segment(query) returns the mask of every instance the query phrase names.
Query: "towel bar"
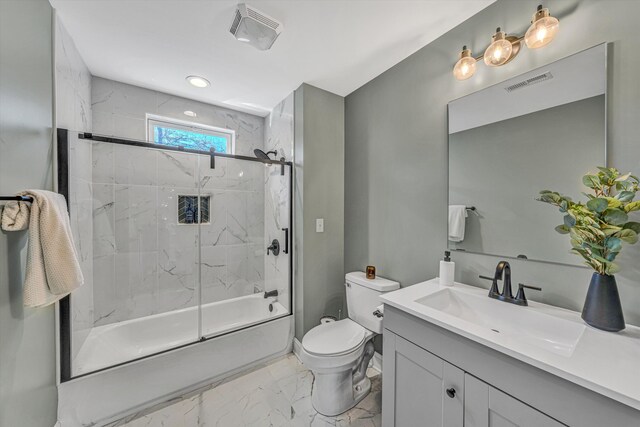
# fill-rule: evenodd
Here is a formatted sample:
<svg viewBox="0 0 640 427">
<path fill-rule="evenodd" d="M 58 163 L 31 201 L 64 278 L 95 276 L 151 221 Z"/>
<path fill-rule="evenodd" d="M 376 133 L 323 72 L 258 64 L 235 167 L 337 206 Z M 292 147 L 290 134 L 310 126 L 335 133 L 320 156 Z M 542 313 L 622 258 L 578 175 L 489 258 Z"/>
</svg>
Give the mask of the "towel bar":
<svg viewBox="0 0 640 427">
<path fill-rule="evenodd" d="M 29 196 L 0 196 L 0 201 L 16 201 L 33 202 L 33 198 Z"/>
</svg>

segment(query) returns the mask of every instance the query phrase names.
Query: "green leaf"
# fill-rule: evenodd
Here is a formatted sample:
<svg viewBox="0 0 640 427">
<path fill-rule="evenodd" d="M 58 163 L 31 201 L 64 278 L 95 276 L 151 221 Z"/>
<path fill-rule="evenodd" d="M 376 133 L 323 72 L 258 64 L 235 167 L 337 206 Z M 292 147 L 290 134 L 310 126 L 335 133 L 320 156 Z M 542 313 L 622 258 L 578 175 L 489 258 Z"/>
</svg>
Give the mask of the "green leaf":
<svg viewBox="0 0 640 427">
<path fill-rule="evenodd" d="M 609 252 L 612 252 L 617 253 L 621 251 L 622 247 L 622 241 L 620 238 L 616 237 L 608 237 L 605 242 L 605 246 Z"/>
<path fill-rule="evenodd" d="M 594 212 L 601 213 L 605 211 L 609 206 L 608 202 L 606 199 L 602 198 L 596 198 L 589 200 L 586 205 L 586 206 L 589 210 Z"/>
<path fill-rule="evenodd" d="M 597 189 L 601 187 L 601 183 L 599 177 L 595 175 L 585 175 L 582 180 L 584 185 L 589 188 L 596 189 Z"/>
<path fill-rule="evenodd" d="M 569 204 L 567 200 L 562 200 L 560 204 L 560 212 L 565 213 L 566 213 L 569 207 Z"/>
<path fill-rule="evenodd" d="M 608 263 L 605 269 L 605 274 L 610 275 L 612 275 L 620 271 L 620 267 L 617 264 L 613 263 Z"/>
<path fill-rule="evenodd" d="M 568 234 L 570 230 L 565 224 L 561 224 L 563 225 L 558 225 L 555 229 L 558 233 L 563 234 Z"/>
<path fill-rule="evenodd" d="M 604 211 L 604 220 L 608 223 L 614 225 L 621 225 L 625 224 L 628 220 L 628 215 L 621 210 L 617 209 L 608 209 Z"/>
<path fill-rule="evenodd" d="M 600 262 L 601 263 L 607 265 L 610 261 L 604 258 L 603 257 L 596 254 L 591 254 L 591 258 L 595 260 Z"/>
<path fill-rule="evenodd" d="M 631 176 L 631 173 L 627 173 L 627 174 L 620 176 L 619 177 L 614 180 L 618 182 L 619 182 L 628 180 Z"/>
<path fill-rule="evenodd" d="M 622 191 L 615 196 L 615 198 L 623 202 L 628 202 L 632 200 L 635 196 L 635 192 L 629 191 Z"/>
<path fill-rule="evenodd" d="M 635 202 L 631 202 L 624 206 L 624 210 L 628 213 L 629 212 L 636 211 L 640 210 L 640 201 L 633 201 Z"/>
<path fill-rule="evenodd" d="M 619 200 L 612 197 L 608 197 L 604 198 L 608 201 L 608 207 L 611 208 L 617 208 L 621 206 L 622 204 L 623 203 Z"/>
<path fill-rule="evenodd" d="M 634 230 L 630 229 L 624 229 L 622 230 L 616 234 L 616 237 L 625 242 L 629 244 L 633 244 L 637 243 L 638 239 L 638 235 Z"/>
<path fill-rule="evenodd" d="M 608 226 L 602 228 L 603 232 L 604 232 L 605 236 L 610 236 L 615 234 L 619 232 L 622 228 L 617 226 L 607 225 Z"/>
<path fill-rule="evenodd" d="M 576 219 L 574 218 L 570 215 L 565 215 L 564 218 L 564 225 L 568 228 L 574 227 L 576 224 Z"/>
<path fill-rule="evenodd" d="M 640 233 L 640 223 L 636 222 L 628 222 L 624 224 L 625 225 L 621 228 L 628 229 L 635 231 L 636 233 Z"/>
</svg>

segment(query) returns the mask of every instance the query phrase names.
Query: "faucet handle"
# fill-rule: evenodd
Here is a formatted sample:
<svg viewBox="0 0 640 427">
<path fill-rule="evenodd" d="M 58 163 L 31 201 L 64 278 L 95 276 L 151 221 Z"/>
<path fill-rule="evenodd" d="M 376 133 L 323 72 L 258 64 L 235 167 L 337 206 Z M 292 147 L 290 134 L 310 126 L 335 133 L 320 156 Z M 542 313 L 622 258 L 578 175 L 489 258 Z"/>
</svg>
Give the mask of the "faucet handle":
<svg viewBox="0 0 640 427">
<path fill-rule="evenodd" d="M 500 296 L 499 290 L 498 289 L 497 280 L 501 280 L 499 278 L 495 277 L 491 277 L 480 275 L 479 274 L 479 278 L 493 282 L 489 291 L 489 297 L 494 298 L 496 298 Z"/>
<path fill-rule="evenodd" d="M 515 298 L 514 297 L 513 303 L 518 304 L 516 305 L 528 306 L 528 302 L 525 295 L 524 290 L 525 288 L 540 291 L 542 291 L 542 288 L 540 287 L 528 285 L 522 284 L 524 283 L 519 283 L 518 287 L 518 291 Z"/>
</svg>

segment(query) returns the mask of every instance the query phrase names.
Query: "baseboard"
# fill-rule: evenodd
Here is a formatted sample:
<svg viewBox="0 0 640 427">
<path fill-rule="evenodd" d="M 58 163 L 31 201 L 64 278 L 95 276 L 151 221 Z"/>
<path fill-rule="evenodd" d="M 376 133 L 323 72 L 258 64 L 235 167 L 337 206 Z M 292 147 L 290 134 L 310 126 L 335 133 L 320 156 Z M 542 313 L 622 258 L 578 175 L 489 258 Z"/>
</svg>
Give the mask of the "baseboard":
<svg viewBox="0 0 640 427">
<path fill-rule="evenodd" d="M 375 352 L 373 357 L 371 361 L 371 367 L 381 373 L 382 373 L 382 356 L 379 352 Z"/>
<path fill-rule="evenodd" d="M 301 343 L 298 339 L 294 337 L 293 342 L 293 352 L 296 357 L 300 360 L 301 348 Z"/>
</svg>

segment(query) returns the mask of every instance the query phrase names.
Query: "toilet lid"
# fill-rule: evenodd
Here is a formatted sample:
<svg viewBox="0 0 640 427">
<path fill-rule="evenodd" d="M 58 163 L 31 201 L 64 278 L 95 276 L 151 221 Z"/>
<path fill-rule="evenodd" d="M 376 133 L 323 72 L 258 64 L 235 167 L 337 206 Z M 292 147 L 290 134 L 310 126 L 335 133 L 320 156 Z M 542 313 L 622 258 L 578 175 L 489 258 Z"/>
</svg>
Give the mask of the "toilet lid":
<svg viewBox="0 0 640 427">
<path fill-rule="evenodd" d="M 319 325 L 310 330 L 303 338 L 302 345 L 307 352 L 319 355 L 338 355 L 352 351 L 358 347 L 365 340 L 365 328 L 350 319 L 343 320 Z"/>
</svg>

